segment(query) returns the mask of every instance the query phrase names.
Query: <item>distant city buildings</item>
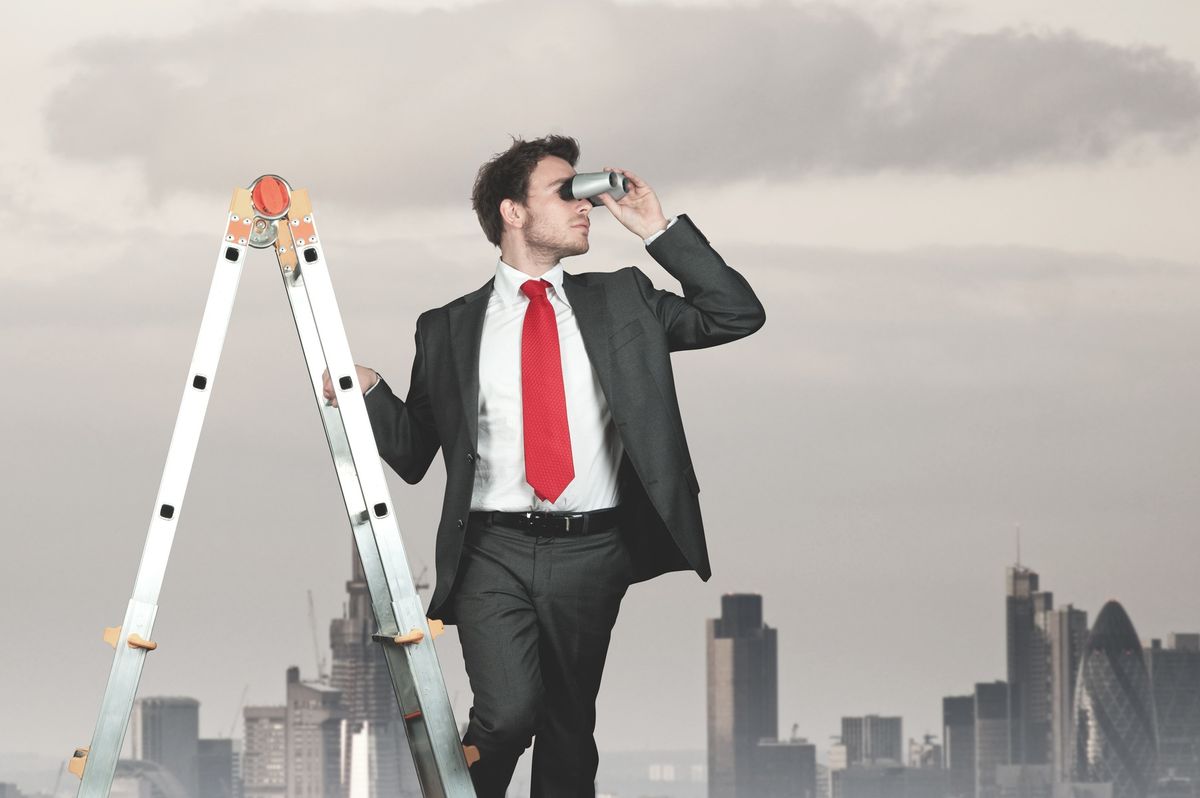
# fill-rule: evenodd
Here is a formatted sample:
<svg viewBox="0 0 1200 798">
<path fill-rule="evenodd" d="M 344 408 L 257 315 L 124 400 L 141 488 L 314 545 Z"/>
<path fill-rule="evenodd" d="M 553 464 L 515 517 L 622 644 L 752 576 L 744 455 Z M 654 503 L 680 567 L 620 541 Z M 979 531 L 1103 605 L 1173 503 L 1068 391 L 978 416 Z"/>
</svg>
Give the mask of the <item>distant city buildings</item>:
<svg viewBox="0 0 1200 798">
<path fill-rule="evenodd" d="M 1051 697 L 1049 639 L 1047 632 L 1047 619 L 1054 606 L 1051 592 L 1039 591 L 1039 574 L 1018 564 L 1009 568 L 1007 574 L 1006 616 L 1007 628 L 1007 677 L 1009 709 L 1010 753 L 1005 763 L 1039 765 L 1050 762 L 1051 738 Z"/>
<path fill-rule="evenodd" d="M 756 748 L 760 740 L 776 738 L 778 732 L 777 709 L 777 650 L 776 631 L 763 623 L 762 596 L 750 594 L 728 594 L 721 597 L 721 616 L 707 621 L 707 718 L 709 798 L 752 798 Z"/>
<path fill-rule="evenodd" d="M 996 768 L 1010 763 L 1010 744 L 1011 740 L 1009 692 L 1007 682 L 976 683 L 974 696 L 975 780 L 975 798 L 999 798 Z"/>
<path fill-rule="evenodd" d="M 943 769 L 943 746 L 936 742 L 936 738 L 932 735 L 925 735 L 923 740 L 909 740 L 908 767 L 924 769 Z"/>
<path fill-rule="evenodd" d="M 243 709 L 244 733 L 242 770 L 244 798 L 283 798 L 287 791 L 287 708 L 283 706 L 248 706 Z"/>
<path fill-rule="evenodd" d="M 903 764 L 903 746 L 902 719 L 898 717 L 882 717 L 875 714 L 861 717 L 843 717 L 841 723 L 841 740 L 847 751 L 847 764 L 851 766 L 863 764 L 886 764 L 899 765 Z"/>
<path fill-rule="evenodd" d="M 1146 798 L 1155 782 L 1157 774 L 1157 740 L 1154 697 L 1141 645 L 1130 619 L 1119 602 L 1111 601 L 1104 605 L 1087 640 L 1077 685 L 1076 706 L 1077 716 L 1075 781 L 1112 784 L 1113 798 Z"/>
<path fill-rule="evenodd" d="M 1189 797 L 1195 795 L 1200 784 L 1200 634 L 1176 634 L 1169 635 L 1165 647 L 1159 639 L 1152 640 L 1150 648 L 1145 651 L 1146 662 L 1153 690 L 1157 725 L 1158 777 L 1160 781 L 1186 785 Z"/>
<path fill-rule="evenodd" d="M 707 752 L 607 755 L 603 762 L 629 761 L 620 770 L 601 771 L 600 795 L 613 797 L 730 798 L 1200 798 L 1200 634 L 1174 633 L 1143 647 L 1125 610 L 1115 601 L 1106 604 L 1089 630 L 1087 613 L 1068 604 L 1058 609 L 1032 569 L 1018 565 L 1006 569 L 1006 681 L 979 682 L 970 693 L 943 697 L 941 739 L 928 734 L 903 746 L 903 718 L 877 715 L 846 716 L 821 765 L 814 745 L 801 738 L 778 739 L 778 632 L 764 623 L 762 596 L 732 593 L 721 598 L 721 616 L 706 622 Z M 375 626 L 366 584 L 356 556 L 344 616 L 331 622 L 332 670 L 308 682 L 295 667 L 287 669 L 284 705 L 244 707 L 244 741 L 199 738 L 199 702 L 185 697 L 146 697 L 136 702 L 127 739 L 134 757 L 118 762 L 112 798 L 417 798 L 420 794 L 385 659 L 371 636 Z M 0 784 L 0 798 L 25 798 L 14 784 Z"/>
<path fill-rule="evenodd" d="M 943 768 L 948 771 L 948 798 L 974 798 L 976 786 L 975 761 L 975 694 L 960 696 L 951 696 L 943 698 Z"/>
<path fill-rule="evenodd" d="M 1087 613 L 1068 605 L 1049 612 L 1046 621 L 1046 629 L 1050 644 L 1051 712 L 1051 760 L 1055 781 L 1059 783 L 1069 781 L 1073 771 L 1075 746 L 1074 737 L 1076 721 L 1074 705 L 1077 678 L 1088 633 Z"/>
<path fill-rule="evenodd" d="M 156 763 L 173 777 L 185 795 L 191 798 L 198 798 L 199 736 L 199 703 L 195 698 L 179 697 L 147 697 L 136 700 L 129 730 L 132 743 L 133 759 Z M 174 798 L 155 788 L 151 798 Z"/>
<path fill-rule="evenodd" d="M 815 746 L 803 740 L 779 741 L 777 713 L 778 675 L 776 631 L 763 623 L 762 597 L 754 594 L 727 594 L 721 598 L 721 617 L 707 621 L 708 798 L 816 798 L 816 767 Z"/>
<path fill-rule="evenodd" d="M 399 707 L 384 654 L 372 637 L 377 628 L 368 587 L 356 549 L 352 554 L 352 577 L 346 584 L 348 599 L 343 617 L 332 620 L 330 627 L 332 662 L 330 685 L 339 691 L 343 721 L 341 759 L 346 798 L 419 798 L 420 790 Z"/>
</svg>

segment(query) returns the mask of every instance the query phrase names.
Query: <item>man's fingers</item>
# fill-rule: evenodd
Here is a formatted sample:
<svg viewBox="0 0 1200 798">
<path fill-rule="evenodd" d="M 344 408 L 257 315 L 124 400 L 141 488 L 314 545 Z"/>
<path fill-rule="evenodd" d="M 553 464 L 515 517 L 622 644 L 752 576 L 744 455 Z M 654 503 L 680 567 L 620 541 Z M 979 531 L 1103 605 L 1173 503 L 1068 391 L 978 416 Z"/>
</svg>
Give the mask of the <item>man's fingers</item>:
<svg viewBox="0 0 1200 798">
<path fill-rule="evenodd" d="M 609 193 L 605 192 L 598 195 L 600 200 L 614 216 L 619 216 L 620 211 L 619 210 L 617 202 Z"/>
<path fill-rule="evenodd" d="M 644 188 L 648 188 L 648 184 L 644 180 L 634 173 L 623 169 L 622 174 L 631 181 L 632 186 L 640 189 Z"/>
</svg>

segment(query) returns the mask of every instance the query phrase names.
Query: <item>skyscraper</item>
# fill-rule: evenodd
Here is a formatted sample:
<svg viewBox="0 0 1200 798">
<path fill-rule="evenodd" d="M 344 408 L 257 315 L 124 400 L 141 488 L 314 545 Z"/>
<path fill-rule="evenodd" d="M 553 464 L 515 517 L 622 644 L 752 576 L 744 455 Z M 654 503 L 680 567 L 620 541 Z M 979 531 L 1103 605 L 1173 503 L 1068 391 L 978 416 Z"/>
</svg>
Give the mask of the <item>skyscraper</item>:
<svg viewBox="0 0 1200 798">
<path fill-rule="evenodd" d="M 997 768 L 1009 763 L 1009 750 L 1011 735 L 1009 717 L 1010 704 L 1008 686 L 1005 682 L 997 682 L 976 684 L 974 698 L 975 738 L 975 798 L 994 798 L 998 795 L 997 780 Z"/>
<path fill-rule="evenodd" d="M 1141 645 L 1129 617 L 1119 603 L 1111 600 L 1103 606 L 1087 641 L 1077 683 L 1076 706 L 1076 781 L 1113 784 L 1113 798 L 1145 798 L 1154 782 L 1156 774 L 1156 731 L 1154 699 Z"/>
<path fill-rule="evenodd" d="M 186 795 L 195 798 L 198 793 L 199 702 L 195 699 L 183 697 L 147 697 L 136 700 L 131 727 L 131 735 L 134 759 L 157 763 L 177 781 Z"/>
<path fill-rule="evenodd" d="M 287 798 L 336 798 L 342 794 L 342 715 L 340 705 L 340 692 L 326 684 L 300 681 L 299 668 L 292 667 L 287 670 L 286 746 Z"/>
<path fill-rule="evenodd" d="M 1159 640 L 1154 640 L 1145 655 L 1154 693 L 1158 736 L 1159 777 L 1165 779 L 1181 779 L 1189 781 L 1194 795 L 1200 787 L 1200 634 L 1170 634 L 1164 648 Z"/>
<path fill-rule="evenodd" d="M 761 739 L 775 740 L 778 732 L 777 709 L 777 654 L 776 631 L 763 623 L 762 597 L 754 594 L 726 594 L 721 599 L 721 617 L 707 621 L 707 717 L 709 798 L 754 798 L 756 748 Z"/>
<path fill-rule="evenodd" d="M 902 719 L 898 717 L 882 717 L 875 714 L 861 717 L 843 717 L 841 741 L 847 746 L 848 765 L 888 762 L 899 765 L 903 763 L 903 748 Z"/>
<path fill-rule="evenodd" d="M 287 708 L 283 706 L 249 706 L 244 709 L 244 746 L 242 766 L 243 798 L 283 798 L 287 788 L 287 753 L 286 748 L 287 726 Z"/>
<path fill-rule="evenodd" d="M 1010 735 L 1010 763 L 1036 765 L 1049 762 L 1051 745 L 1050 650 L 1046 632 L 1047 618 L 1053 607 L 1052 593 L 1039 591 L 1038 573 L 1018 564 L 1008 568 L 1007 575 L 1006 614 L 1007 632 L 1007 671 Z"/>
<path fill-rule="evenodd" d="M 943 767 L 949 771 L 949 798 L 975 798 L 975 694 L 962 696 L 951 696 L 943 698 Z"/>
<path fill-rule="evenodd" d="M 1088 633 L 1087 613 L 1068 605 L 1048 613 L 1047 631 L 1050 647 L 1051 702 L 1051 761 L 1055 782 L 1070 781 L 1074 760 L 1074 734 L 1075 718 L 1074 705 L 1077 675 Z"/>
<path fill-rule="evenodd" d="M 346 584 L 348 596 L 344 617 L 332 620 L 330 628 L 332 659 L 331 686 L 341 693 L 341 709 L 344 722 L 342 764 L 348 798 L 363 798 L 420 796 L 419 786 L 395 692 L 380 644 L 371 639 L 377 628 L 367 583 L 356 548 L 352 554 L 352 577 Z"/>
</svg>

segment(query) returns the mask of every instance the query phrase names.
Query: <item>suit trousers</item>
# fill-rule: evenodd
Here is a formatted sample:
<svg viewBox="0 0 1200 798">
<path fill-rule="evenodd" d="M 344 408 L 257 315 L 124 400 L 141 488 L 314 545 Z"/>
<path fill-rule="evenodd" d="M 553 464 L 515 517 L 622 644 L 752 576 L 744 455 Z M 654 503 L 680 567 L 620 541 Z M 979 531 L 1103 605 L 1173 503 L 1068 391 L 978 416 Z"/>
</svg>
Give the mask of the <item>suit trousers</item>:
<svg viewBox="0 0 1200 798">
<path fill-rule="evenodd" d="M 452 600 L 466 669 L 474 697 L 464 744 L 478 746 L 480 758 L 470 770 L 478 798 L 503 798 L 520 755 L 533 742 L 531 798 L 593 798 L 598 756 L 593 735 L 596 717 L 595 705 L 613 626 L 633 572 L 631 560 L 619 528 L 577 537 L 535 537 L 470 516 Z"/>
</svg>

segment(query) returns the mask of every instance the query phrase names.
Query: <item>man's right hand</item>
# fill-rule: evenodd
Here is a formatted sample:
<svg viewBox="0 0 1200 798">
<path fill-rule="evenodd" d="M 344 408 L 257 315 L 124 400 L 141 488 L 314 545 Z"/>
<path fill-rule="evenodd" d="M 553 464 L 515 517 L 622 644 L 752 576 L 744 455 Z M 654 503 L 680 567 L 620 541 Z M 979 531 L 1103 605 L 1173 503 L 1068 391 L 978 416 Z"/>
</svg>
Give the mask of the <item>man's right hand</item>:
<svg viewBox="0 0 1200 798">
<path fill-rule="evenodd" d="M 361 389 L 364 394 L 380 380 L 379 375 L 373 369 L 356 364 L 357 378 Z M 334 407 L 338 406 L 335 390 L 328 369 L 323 374 L 323 397 Z"/>
</svg>

